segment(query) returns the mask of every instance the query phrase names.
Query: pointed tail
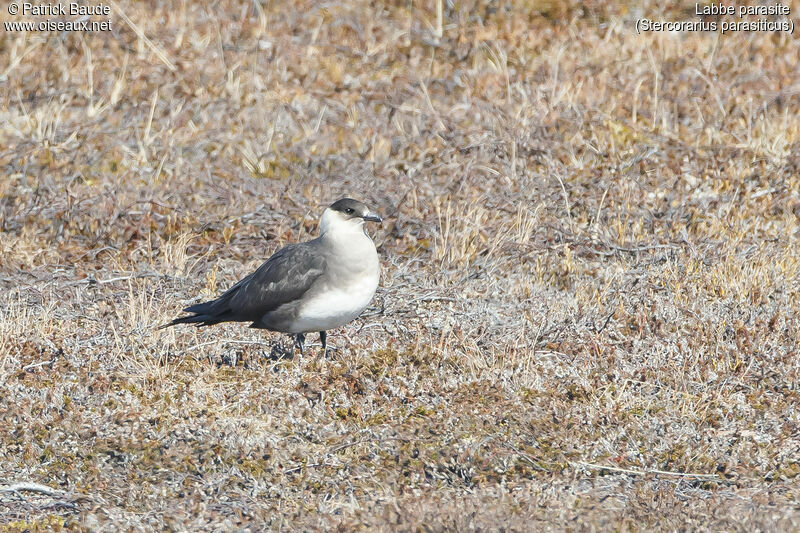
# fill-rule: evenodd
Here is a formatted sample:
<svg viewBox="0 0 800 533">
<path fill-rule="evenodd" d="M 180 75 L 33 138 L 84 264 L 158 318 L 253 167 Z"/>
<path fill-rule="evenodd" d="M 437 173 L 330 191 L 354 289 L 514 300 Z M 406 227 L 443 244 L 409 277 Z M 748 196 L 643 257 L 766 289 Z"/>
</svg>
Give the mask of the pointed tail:
<svg viewBox="0 0 800 533">
<path fill-rule="evenodd" d="M 190 316 L 180 317 L 173 320 L 158 327 L 157 330 L 159 330 L 179 324 L 187 323 L 196 324 L 198 327 L 218 323 L 213 318 L 207 315 L 196 314 Z"/>
<path fill-rule="evenodd" d="M 215 313 L 214 305 L 218 300 L 205 302 L 186 307 L 182 310 L 194 314 L 176 318 L 170 322 L 162 325 L 157 328 L 159 330 L 179 324 L 194 324 L 199 327 L 203 326 L 216 324 L 223 321 L 219 313 Z"/>
</svg>

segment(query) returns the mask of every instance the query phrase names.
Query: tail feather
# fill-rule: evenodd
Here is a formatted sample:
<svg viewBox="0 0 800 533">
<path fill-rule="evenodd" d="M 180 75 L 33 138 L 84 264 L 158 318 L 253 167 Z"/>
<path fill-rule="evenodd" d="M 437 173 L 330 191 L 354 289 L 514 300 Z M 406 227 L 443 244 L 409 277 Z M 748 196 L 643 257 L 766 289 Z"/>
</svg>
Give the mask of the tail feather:
<svg viewBox="0 0 800 533">
<path fill-rule="evenodd" d="M 218 323 L 219 321 L 208 315 L 196 314 L 190 316 L 180 317 L 158 327 L 158 330 L 173 326 L 179 324 L 195 324 L 199 327 Z"/>
<path fill-rule="evenodd" d="M 214 308 L 218 306 L 219 300 L 212 300 L 210 301 L 194 304 L 183 309 L 183 311 L 196 314 L 196 315 L 205 314 L 216 314 Z"/>
<path fill-rule="evenodd" d="M 183 311 L 194 314 L 176 318 L 171 321 L 158 327 L 159 330 L 179 324 L 194 324 L 198 327 L 216 324 L 224 321 L 229 318 L 230 312 L 230 308 L 220 311 L 214 308 L 218 300 L 205 302 L 196 304 L 184 308 Z"/>
</svg>

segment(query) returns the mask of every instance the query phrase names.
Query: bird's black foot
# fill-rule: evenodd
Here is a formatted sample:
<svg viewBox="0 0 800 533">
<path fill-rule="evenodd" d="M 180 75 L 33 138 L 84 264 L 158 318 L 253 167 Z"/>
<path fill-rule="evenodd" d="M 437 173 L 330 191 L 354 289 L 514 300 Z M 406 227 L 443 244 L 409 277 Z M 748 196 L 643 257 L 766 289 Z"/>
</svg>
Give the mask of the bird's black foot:
<svg viewBox="0 0 800 533">
<path fill-rule="evenodd" d="M 327 341 L 327 335 L 325 331 L 320 331 L 319 334 L 320 339 L 323 349 L 323 353 L 326 358 L 328 353 L 326 339 Z"/>
<path fill-rule="evenodd" d="M 298 333 L 295 338 L 295 346 L 299 349 L 301 356 L 303 353 L 304 347 L 305 335 L 302 333 Z"/>
</svg>

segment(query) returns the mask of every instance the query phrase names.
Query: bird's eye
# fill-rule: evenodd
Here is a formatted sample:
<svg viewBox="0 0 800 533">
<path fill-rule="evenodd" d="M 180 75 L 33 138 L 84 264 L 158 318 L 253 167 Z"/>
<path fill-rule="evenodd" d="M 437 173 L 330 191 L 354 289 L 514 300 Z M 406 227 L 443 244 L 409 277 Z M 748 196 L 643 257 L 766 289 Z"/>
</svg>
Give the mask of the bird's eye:
<svg viewBox="0 0 800 533">
<path fill-rule="evenodd" d="M 354 209 L 352 208 L 348 208 L 344 211 L 348 214 L 352 214 L 354 213 Z"/>
</svg>

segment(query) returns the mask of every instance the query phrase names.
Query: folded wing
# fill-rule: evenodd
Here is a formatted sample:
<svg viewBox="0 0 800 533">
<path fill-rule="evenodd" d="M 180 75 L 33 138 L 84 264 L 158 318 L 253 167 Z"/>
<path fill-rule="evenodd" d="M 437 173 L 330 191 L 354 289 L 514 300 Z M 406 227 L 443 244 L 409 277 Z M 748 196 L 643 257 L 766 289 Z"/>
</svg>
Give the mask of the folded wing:
<svg viewBox="0 0 800 533">
<path fill-rule="evenodd" d="M 278 251 L 254 272 L 237 283 L 215 300 L 188 306 L 183 310 L 193 314 L 175 319 L 161 327 L 166 327 L 182 323 L 192 323 L 203 326 L 229 321 L 257 321 L 266 314 L 286 304 L 301 298 L 324 272 L 325 266 L 324 254 L 318 252 L 319 243 L 316 239 L 308 242 L 289 245 Z"/>
</svg>

